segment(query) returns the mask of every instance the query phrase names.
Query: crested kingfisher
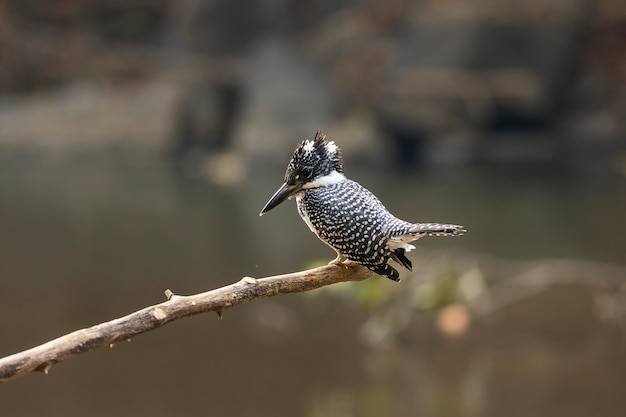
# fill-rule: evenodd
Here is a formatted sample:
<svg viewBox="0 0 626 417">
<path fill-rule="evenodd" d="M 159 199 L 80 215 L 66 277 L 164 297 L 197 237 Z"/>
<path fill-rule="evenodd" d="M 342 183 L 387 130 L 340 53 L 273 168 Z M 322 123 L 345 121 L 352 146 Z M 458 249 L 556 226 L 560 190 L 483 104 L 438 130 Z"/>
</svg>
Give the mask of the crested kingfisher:
<svg viewBox="0 0 626 417">
<path fill-rule="evenodd" d="M 387 262 L 392 260 L 412 271 L 412 264 L 405 254 L 416 247 L 409 243 L 425 236 L 459 236 L 465 233 L 465 227 L 458 225 L 434 223 L 411 223 L 397 218 L 388 211 L 376 196 L 356 182 L 345 177 L 340 147 L 333 141 L 327 140 L 325 135 L 318 131 L 313 140 L 306 139 L 297 146 L 288 165 L 283 184 L 269 200 L 260 212 L 260 217 L 287 199 L 295 197 L 298 212 L 313 233 L 336 252 L 338 256 L 329 264 L 338 264 L 348 260 L 364 266 L 376 273 L 395 281 L 400 281 L 398 271 Z"/>
</svg>

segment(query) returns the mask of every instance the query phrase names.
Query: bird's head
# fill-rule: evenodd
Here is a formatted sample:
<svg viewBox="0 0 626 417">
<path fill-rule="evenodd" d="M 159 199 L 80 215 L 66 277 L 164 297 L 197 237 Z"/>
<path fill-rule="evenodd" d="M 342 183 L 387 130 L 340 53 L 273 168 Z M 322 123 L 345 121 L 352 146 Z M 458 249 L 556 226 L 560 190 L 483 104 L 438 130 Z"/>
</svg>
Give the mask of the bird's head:
<svg viewBox="0 0 626 417">
<path fill-rule="evenodd" d="M 264 214 L 287 199 L 297 195 L 304 189 L 324 186 L 339 182 L 346 178 L 343 174 L 343 161 L 340 147 L 332 141 L 328 141 L 325 135 L 318 130 L 314 139 L 302 141 L 295 150 L 287 168 L 285 175 L 284 183 L 262 209 L 260 215 Z"/>
</svg>

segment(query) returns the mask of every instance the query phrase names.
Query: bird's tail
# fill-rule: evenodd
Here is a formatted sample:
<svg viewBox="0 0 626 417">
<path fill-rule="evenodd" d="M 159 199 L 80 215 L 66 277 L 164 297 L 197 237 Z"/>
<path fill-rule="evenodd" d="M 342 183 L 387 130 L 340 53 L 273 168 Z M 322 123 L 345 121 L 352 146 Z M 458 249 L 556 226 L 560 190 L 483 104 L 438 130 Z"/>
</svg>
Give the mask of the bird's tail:
<svg viewBox="0 0 626 417">
<path fill-rule="evenodd" d="M 460 236 L 464 234 L 466 230 L 463 226 L 457 225 L 448 224 L 430 223 L 417 223 L 419 224 L 414 224 L 411 233 L 420 236 Z"/>
</svg>

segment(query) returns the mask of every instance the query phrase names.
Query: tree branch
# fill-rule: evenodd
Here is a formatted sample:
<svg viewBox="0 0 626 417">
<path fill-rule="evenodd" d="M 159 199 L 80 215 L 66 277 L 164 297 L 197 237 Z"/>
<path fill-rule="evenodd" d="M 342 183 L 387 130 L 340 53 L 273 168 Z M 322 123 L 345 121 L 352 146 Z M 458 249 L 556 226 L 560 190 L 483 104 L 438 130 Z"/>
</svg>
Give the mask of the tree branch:
<svg viewBox="0 0 626 417">
<path fill-rule="evenodd" d="M 167 290 L 168 301 L 148 307 L 117 319 L 90 327 L 78 330 L 38 346 L 0 359 L 0 383 L 23 376 L 34 371 L 40 371 L 47 374 L 52 365 L 74 356 L 105 346 L 113 347 L 117 342 L 129 340 L 133 337 L 160 327 L 175 320 L 207 312 L 215 312 L 221 317 L 223 310 L 251 301 L 281 295 L 308 291 L 339 282 L 365 280 L 373 274 L 366 268 L 352 263 L 338 265 L 330 265 L 309 270 L 259 279 L 245 277 L 236 283 L 210 291 L 188 296 L 178 296 Z"/>
</svg>

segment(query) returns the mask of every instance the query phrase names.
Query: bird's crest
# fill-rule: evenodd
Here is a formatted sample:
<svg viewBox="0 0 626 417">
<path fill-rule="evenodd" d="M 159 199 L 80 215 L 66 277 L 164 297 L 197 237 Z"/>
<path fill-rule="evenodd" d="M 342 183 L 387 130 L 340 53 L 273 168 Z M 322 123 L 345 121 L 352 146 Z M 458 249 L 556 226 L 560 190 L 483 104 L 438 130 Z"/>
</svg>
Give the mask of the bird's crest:
<svg viewBox="0 0 626 417">
<path fill-rule="evenodd" d="M 330 174 L 334 171 L 343 174 L 343 161 L 340 147 L 333 141 L 328 141 L 325 135 L 318 130 L 313 140 L 306 139 L 301 142 L 295 150 L 286 172 L 285 178 L 285 182 L 292 183 L 295 181 L 310 181 L 323 176 Z"/>
</svg>

